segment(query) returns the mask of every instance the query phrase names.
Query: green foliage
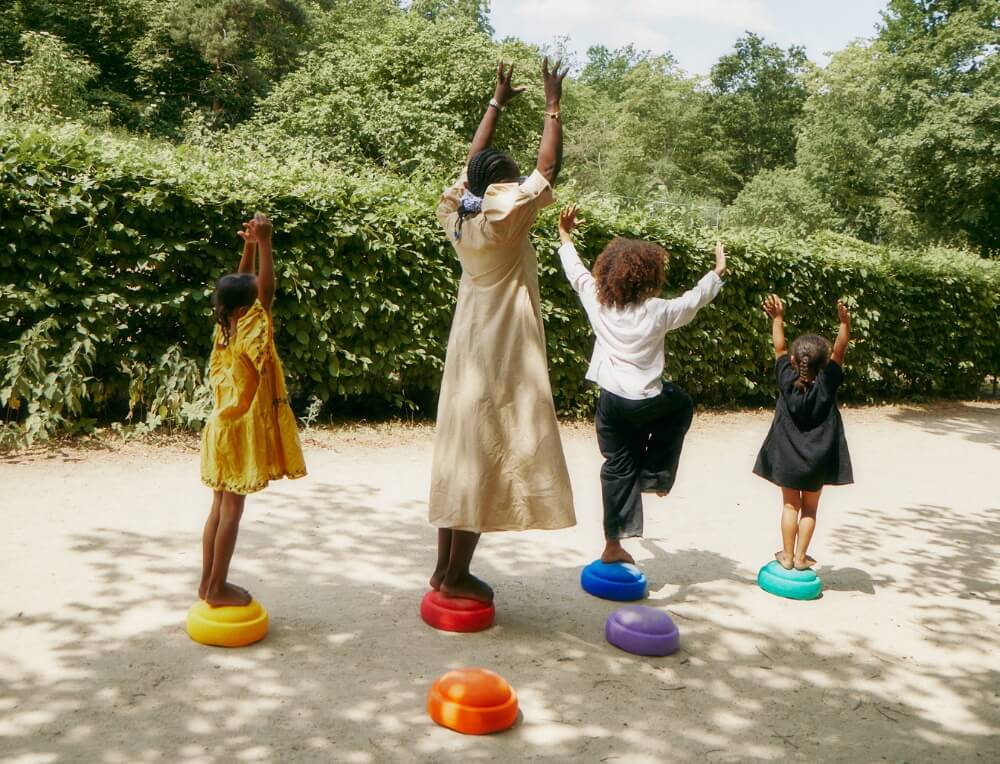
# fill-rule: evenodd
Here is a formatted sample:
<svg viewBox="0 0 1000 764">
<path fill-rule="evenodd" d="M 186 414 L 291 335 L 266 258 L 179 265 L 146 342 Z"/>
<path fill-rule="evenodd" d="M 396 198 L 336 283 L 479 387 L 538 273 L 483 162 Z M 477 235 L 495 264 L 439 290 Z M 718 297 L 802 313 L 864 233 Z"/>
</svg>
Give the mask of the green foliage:
<svg viewBox="0 0 1000 764">
<path fill-rule="evenodd" d="M 86 96 L 88 83 L 98 75 L 98 69 L 83 57 L 72 53 L 60 39 L 46 33 L 26 32 L 19 37 L 24 59 L 18 67 L 0 63 L 0 116 L 46 121 L 76 120 L 93 124 L 107 123 L 107 116 L 91 108 Z"/>
<path fill-rule="evenodd" d="M 760 227 L 777 229 L 798 237 L 802 237 L 823 230 L 837 230 L 841 226 L 833 209 L 823 196 L 805 179 L 799 170 L 782 168 L 760 172 L 745 186 L 731 206 L 727 208 L 723 216 L 724 223 L 730 227 Z"/>
<path fill-rule="evenodd" d="M 534 160 L 543 108 L 538 60 L 525 45 L 513 44 L 500 47 L 472 19 L 462 17 L 430 21 L 419 13 L 387 14 L 381 23 L 356 32 L 307 56 L 299 70 L 287 77 L 259 107 L 256 118 L 236 131 L 236 139 L 270 154 L 294 154 L 349 166 L 372 165 L 401 174 L 440 174 L 462 160 L 496 81 L 496 63 L 502 55 L 518 67 L 518 81 L 539 85 L 511 104 L 501 123 L 496 142 L 528 164 Z"/>
<path fill-rule="evenodd" d="M 275 216 L 277 264 L 276 339 L 297 405 L 311 396 L 338 406 L 363 399 L 378 402 L 385 413 L 433 399 L 439 384 L 458 277 L 456 259 L 432 213 L 440 189 L 386 176 L 349 176 L 294 160 L 242 162 L 225 154 L 120 138 L 72 127 L 27 129 L 0 122 L 0 399 L 9 423 L 2 429 L 8 445 L 127 416 L 146 425 L 197 426 L 209 408 L 202 371 L 210 349 L 212 324 L 208 303 L 212 282 L 238 262 L 237 223 L 258 208 Z M 766 292 L 777 291 L 788 299 L 790 332 L 835 331 L 835 298 L 845 296 L 855 309 L 855 336 L 845 394 L 861 401 L 913 395 L 974 395 L 985 375 L 1000 373 L 1000 264 L 951 251 L 902 253 L 826 234 L 800 241 L 773 231 L 741 231 L 727 238 L 732 270 L 726 289 L 695 323 L 668 338 L 668 372 L 702 403 L 767 402 L 773 397 L 768 328 L 759 305 Z M 536 234 L 551 375 L 558 408 L 571 414 L 588 411 L 594 397 L 583 378 L 593 341 L 585 317 L 557 266 L 554 208 L 545 212 Z M 590 262 L 613 235 L 655 239 L 673 251 L 666 291 L 676 295 L 710 268 L 714 232 L 676 216 L 584 199 L 589 223 L 581 233 L 580 250 Z"/>
<path fill-rule="evenodd" d="M 810 66 L 803 47 L 793 46 L 786 51 L 773 44 L 768 44 L 758 35 L 748 33 L 736 41 L 734 53 L 723 56 L 713 68 L 710 77 L 713 88 L 711 108 L 714 124 L 721 134 L 723 147 L 730 155 L 729 168 L 734 179 L 728 187 L 726 197 L 731 200 L 744 184 L 762 170 L 793 166 L 795 159 L 795 134 L 807 93 L 804 78 Z"/>
</svg>

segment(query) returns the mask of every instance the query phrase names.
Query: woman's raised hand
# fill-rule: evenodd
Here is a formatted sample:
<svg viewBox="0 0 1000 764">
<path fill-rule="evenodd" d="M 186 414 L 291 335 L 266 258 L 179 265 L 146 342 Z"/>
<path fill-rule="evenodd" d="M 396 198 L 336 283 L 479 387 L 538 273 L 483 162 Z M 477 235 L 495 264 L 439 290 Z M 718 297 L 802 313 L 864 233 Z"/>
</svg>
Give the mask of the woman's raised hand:
<svg viewBox="0 0 1000 764">
<path fill-rule="evenodd" d="M 526 86 L 513 87 L 512 82 L 514 67 L 512 62 L 505 71 L 505 65 L 503 61 L 500 61 L 497 72 L 497 82 L 494 95 L 494 98 L 499 105 L 503 107 L 517 96 L 526 90 Z"/>
<path fill-rule="evenodd" d="M 543 59 L 542 71 L 547 108 L 553 111 L 557 110 L 560 104 L 562 91 L 562 83 L 569 70 L 568 66 L 560 72 L 560 68 L 562 64 L 561 60 L 556 62 L 550 72 L 548 56 Z"/>
</svg>

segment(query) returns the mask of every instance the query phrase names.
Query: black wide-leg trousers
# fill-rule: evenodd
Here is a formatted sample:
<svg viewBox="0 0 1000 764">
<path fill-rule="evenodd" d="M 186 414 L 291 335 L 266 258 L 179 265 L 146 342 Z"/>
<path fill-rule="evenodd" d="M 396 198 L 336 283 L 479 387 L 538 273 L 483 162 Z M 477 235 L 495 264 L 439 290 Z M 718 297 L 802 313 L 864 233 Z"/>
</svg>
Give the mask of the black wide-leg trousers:
<svg viewBox="0 0 1000 764">
<path fill-rule="evenodd" d="M 626 399 L 602 389 L 597 405 L 596 424 L 598 443 L 605 460 L 601 473 L 604 514 L 604 531 L 607 539 L 641 536 L 643 532 L 643 512 L 641 492 L 667 492 L 673 487 L 684 439 L 693 418 L 693 404 L 689 395 L 682 389 L 670 383 L 664 383 L 662 392 L 655 397 L 641 400 Z"/>
</svg>

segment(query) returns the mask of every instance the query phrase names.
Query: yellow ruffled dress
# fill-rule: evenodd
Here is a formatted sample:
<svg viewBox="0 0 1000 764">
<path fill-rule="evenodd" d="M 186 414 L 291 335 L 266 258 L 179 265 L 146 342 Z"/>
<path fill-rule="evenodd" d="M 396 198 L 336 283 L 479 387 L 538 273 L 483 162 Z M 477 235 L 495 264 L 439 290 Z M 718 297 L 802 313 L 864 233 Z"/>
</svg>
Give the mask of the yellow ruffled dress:
<svg viewBox="0 0 1000 764">
<path fill-rule="evenodd" d="M 264 489 L 270 480 L 303 477 L 306 473 L 295 417 L 289 405 L 282 366 L 274 345 L 272 318 L 258 300 L 238 322 L 237 330 L 228 346 L 223 346 L 222 328 L 217 328 L 209 369 L 209 381 L 214 393 L 214 409 L 203 431 L 201 457 L 201 480 L 212 489 L 244 495 Z"/>
</svg>

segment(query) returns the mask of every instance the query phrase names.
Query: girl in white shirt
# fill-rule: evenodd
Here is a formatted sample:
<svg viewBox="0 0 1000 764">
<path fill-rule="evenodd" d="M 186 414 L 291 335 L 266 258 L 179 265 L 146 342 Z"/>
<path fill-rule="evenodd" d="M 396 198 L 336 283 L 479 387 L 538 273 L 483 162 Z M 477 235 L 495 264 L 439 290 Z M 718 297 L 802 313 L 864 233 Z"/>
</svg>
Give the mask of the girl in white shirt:
<svg viewBox="0 0 1000 764">
<path fill-rule="evenodd" d="M 617 238 L 610 242 L 596 260 L 593 275 L 580 260 L 572 240 L 578 209 L 575 205 L 562 211 L 560 218 L 561 260 L 566 276 L 580 298 L 595 335 L 595 346 L 586 378 L 601 387 L 596 414 L 597 439 L 605 461 L 601 471 L 606 545 L 600 559 L 606 563 L 635 561 L 621 545 L 621 539 L 643 535 L 642 492 L 666 496 L 675 481 L 682 445 L 693 415 L 693 403 L 686 392 L 672 383 L 663 383 L 665 333 L 685 325 L 720 292 L 727 259 L 721 242 L 716 243 L 716 268 L 705 274 L 696 286 L 677 298 L 668 300 L 658 297 L 663 288 L 668 253 L 656 243 Z"/>
</svg>

